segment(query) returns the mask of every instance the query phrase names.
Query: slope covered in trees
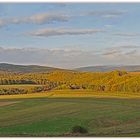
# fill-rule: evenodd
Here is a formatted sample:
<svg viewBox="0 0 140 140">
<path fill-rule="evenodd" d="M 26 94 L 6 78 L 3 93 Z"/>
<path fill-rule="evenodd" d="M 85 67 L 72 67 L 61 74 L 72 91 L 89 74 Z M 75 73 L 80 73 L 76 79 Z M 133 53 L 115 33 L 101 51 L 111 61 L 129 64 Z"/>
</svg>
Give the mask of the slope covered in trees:
<svg viewBox="0 0 140 140">
<path fill-rule="evenodd" d="M 11 91 L 7 91 L 7 89 L 3 88 L 7 85 L 20 85 L 24 84 L 33 85 L 31 84 L 37 85 L 41 85 L 32 90 L 35 91 L 40 92 L 55 89 L 61 90 L 64 89 L 70 89 L 74 90 L 78 89 L 82 89 L 86 90 L 86 89 L 95 91 L 106 92 L 140 92 L 140 73 L 131 73 L 124 71 L 120 71 L 104 72 L 78 72 L 59 70 L 57 70 L 52 72 L 46 73 L 20 73 L 4 72 L 0 72 L 0 85 L 6 85 L 1 88 L 0 92 L 5 94 L 6 93 L 10 94 L 10 92 L 15 93 L 29 93 L 26 91 L 22 90 L 22 87 L 20 90 L 16 88 L 16 92 L 12 91 L 15 89 L 8 89 Z"/>
<path fill-rule="evenodd" d="M 17 73 L 23 73 L 38 72 L 49 72 L 55 70 L 60 70 L 57 68 L 44 66 L 34 65 L 16 65 L 4 63 L 0 63 L 0 71 L 17 72 L 15 73 L 19 72 Z"/>
</svg>

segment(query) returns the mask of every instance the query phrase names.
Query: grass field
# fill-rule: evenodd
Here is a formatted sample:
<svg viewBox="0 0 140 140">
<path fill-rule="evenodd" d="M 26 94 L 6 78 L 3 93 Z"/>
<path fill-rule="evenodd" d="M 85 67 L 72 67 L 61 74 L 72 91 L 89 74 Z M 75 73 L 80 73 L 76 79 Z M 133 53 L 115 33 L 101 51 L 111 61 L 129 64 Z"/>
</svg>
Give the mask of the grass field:
<svg viewBox="0 0 140 140">
<path fill-rule="evenodd" d="M 36 95 L 41 95 L 36 98 L 32 98 L 35 96 L 29 94 L 31 99 L 23 99 L 22 96 L 28 96 L 26 95 L 12 95 L 11 99 L 5 97 L 8 96 L 0 96 L 0 136 L 140 136 L 140 99 L 130 98 L 129 99 L 127 95 L 127 99 L 123 98 L 112 97 L 108 98 L 109 94 L 100 96 L 101 92 L 91 96 L 91 92 L 86 92 L 87 96 L 84 96 L 81 91 L 72 91 L 74 92 L 66 91 L 54 91 L 47 93 L 38 93 Z M 72 128 L 77 125 L 81 126 L 88 130 L 88 134 L 75 134 L 71 133 Z M 81 97 L 88 97 L 86 98 L 80 98 L 79 96 L 81 93 Z M 15 100 L 13 96 L 19 96 Z M 47 95 L 43 98 L 43 94 Z M 78 98 L 74 98 L 73 94 Z"/>
</svg>

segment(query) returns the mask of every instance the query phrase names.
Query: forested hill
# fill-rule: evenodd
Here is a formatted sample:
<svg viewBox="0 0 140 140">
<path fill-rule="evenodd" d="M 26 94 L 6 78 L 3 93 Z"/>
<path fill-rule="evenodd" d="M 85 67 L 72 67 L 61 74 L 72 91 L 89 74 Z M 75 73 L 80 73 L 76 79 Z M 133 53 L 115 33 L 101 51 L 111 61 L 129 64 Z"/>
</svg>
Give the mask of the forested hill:
<svg viewBox="0 0 140 140">
<path fill-rule="evenodd" d="M 128 65 L 126 66 L 96 66 L 82 67 L 76 69 L 74 69 L 78 71 L 93 72 L 104 72 L 118 70 L 124 70 L 130 72 L 140 72 L 140 65 Z"/>
<path fill-rule="evenodd" d="M 60 69 L 52 67 L 41 66 L 35 65 L 17 65 L 5 63 L 0 63 L 0 71 L 14 72 L 17 73 L 27 73 L 42 72 L 48 72 L 56 70 L 60 70 Z"/>
<path fill-rule="evenodd" d="M 35 65 L 17 65 L 5 63 L 0 63 L 0 71 L 12 72 L 19 73 L 33 73 L 37 72 L 38 73 L 49 72 L 57 70 L 65 70 L 67 69 L 63 69 L 52 67 L 43 66 Z M 84 72 L 84 71 L 87 72 L 105 72 L 117 70 L 124 70 L 130 72 L 140 72 L 140 65 L 132 65 L 128 66 L 95 66 L 83 67 L 75 69 L 73 70 Z"/>
</svg>

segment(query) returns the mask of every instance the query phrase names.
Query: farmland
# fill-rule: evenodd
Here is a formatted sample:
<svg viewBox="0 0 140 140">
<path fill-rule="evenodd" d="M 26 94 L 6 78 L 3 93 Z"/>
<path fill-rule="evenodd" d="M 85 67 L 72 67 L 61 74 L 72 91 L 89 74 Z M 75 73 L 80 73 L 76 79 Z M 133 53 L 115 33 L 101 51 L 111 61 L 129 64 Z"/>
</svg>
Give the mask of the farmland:
<svg viewBox="0 0 140 140">
<path fill-rule="evenodd" d="M 98 72 L 94 73 L 90 72 L 83 72 L 67 71 L 61 70 L 63 71 L 55 71 L 47 73 L 24 73 L 2 72 L 0 74 L 0 136 L 33 136 L 37 137 L 42 136 L 90 136 L 98 137 L 105 136 L 140 136 L 140 75 L 138 71 L 137 73 L 131 72 L 122 71 L 104 72 Z"/>
</svg>

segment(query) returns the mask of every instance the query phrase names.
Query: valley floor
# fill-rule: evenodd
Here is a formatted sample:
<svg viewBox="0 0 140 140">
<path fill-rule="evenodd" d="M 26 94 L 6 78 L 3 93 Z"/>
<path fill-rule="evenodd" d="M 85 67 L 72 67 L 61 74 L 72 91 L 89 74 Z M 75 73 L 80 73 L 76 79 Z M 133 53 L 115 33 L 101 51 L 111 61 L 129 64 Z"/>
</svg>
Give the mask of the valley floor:
<svg viewBox="0 0 140 140">
<path fill-rule="evenodd" d="M 96 137 L 115 136 L 140 136 L 140 99 L 138 94 L 134 95 L 130 93 L 128 94 L 124 93 L 122 97 L 120 97 L 120 93 L 94 93 L 94 94 L 90 91 L 73 91 L 73 92 L 69 90 L 65 91 L 52 91 L 48 93 L 42 93 L 23 95 L 10 95 L 0 96 L 0 136 L 53 136 L 91 136 Z M 72 128 L 75 126 L 80 126 L 87 130 L 87 133 L 83 134 L 79 133 L 72 133 Z M 81 97 L 87 97 L 85 98 L 79 98 Z"/>
</svg>

